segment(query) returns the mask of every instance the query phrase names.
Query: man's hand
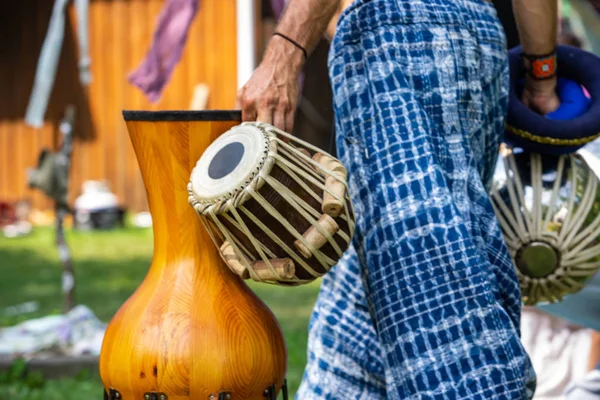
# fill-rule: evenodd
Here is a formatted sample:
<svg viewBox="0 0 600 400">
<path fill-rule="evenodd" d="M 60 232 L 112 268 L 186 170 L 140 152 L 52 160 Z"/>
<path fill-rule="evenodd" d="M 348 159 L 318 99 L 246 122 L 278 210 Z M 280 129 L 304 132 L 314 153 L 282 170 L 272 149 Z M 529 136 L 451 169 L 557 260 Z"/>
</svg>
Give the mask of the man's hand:
<svg viewBox="0 0 600 400">
<path fill-rule="evenodd" d="M 304 52 L 293 43 L 280 36 L 272 36 L 260 66 L 256 69 L 251 78 L 238 93 L 236 107 L 242 110 L 242 120 L 247 121 L 259 121 L 269 123 L 289 133 L 292 132 L 299 90 L 299 77 L 304 60 Z M 278 25 L 276 31 L 290 38 L 305 50 L 309 54 L 325 31 L 328 23 L 332 18 L 337 9 L 340 0 L 290 0 Z"/>
<path fill-rule="evenodd" d="M 298 100 L 299 86 L 298 80 L 304 57 L 301 50 L 279 36 L 273 36 L 261 64 L 255 71 L 249 81 L 238 92 L 236 108 L 241 109 L 243 121 L 259 121 L 268 123 L 286 132 L 292 132 L 294 116 Z"/>
<path fill-rule="evenodd" d="M 522 96 L 522 102 L 531 109 L 543 115 L 545 115 L 554 111 L 560 106 L 560 101 L 556 93 L 556 79 L 545 81 L 538 81 L 534 80 L 529 77 L 526 77 L 524 90 Z"/>
</svg>

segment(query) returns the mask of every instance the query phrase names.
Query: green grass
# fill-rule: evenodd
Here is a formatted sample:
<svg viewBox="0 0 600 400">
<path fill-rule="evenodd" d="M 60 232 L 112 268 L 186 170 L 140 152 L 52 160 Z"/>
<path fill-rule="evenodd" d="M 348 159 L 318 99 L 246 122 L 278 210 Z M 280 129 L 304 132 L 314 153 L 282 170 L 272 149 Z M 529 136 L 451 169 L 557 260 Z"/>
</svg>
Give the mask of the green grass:
<svg viewBox="0 0 600 400">
<path fill-rule="evenodd" d="M 108 321 L 117 310 L 139 285 L 148 271 L 152 255 L 152 231 L 148 229 L 136 229 L 132 228 L 101 232 L 87 232 L 67 231 L 67 238 L 73 257 L 76 279 L 76 303 L 90 307 L 101 320 Z M 22 320 L 61 312 L 63 307 L 63 297 L 61 293 L 61 276 L 62 266 L 58 260 L 52 228 L 39 228 L 27 237 L 8 239 L 0 237 L 0 326 L 14 325 Z M 275 313 L 283 329 L 288 349 L 288 381 L 292 394 L 297 390 L 306 360 L 307 328 L 309 318 L 318 290 L 319 282 L 296 288 L 287 288 L 249 282 L 252 288 Z M 102 389 L 99 379 L 93 375 L 74 378 L 42 381 L 33 379 L 35 384 L 29 384 L 22 379 L 16 381 L 0 376 L 0 400 L 26 399 L 63 400 L 99 398 Z M 1 316 L 3 308 L 23 302 L 38 301 L 41 307 L 34 313 L 13 317 Z"/>
</svg>

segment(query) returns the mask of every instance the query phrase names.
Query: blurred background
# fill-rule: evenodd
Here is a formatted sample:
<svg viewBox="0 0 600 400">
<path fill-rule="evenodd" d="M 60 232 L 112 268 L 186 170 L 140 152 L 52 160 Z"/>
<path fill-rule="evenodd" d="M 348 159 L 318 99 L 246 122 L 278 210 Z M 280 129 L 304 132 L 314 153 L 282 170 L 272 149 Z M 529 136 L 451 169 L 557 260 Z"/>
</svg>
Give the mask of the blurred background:
<svg viewBox="0 0 600 400">
<path fill-rule="evenodd" d="M 96 367 L 104 329 L 111 317 L 140 284 L 148 270 L 152 256 L 152 222 L 139 169 L 121 113 L 125 109 L 176 110 L 234 109 L 236 92 L 259 63 L 284 1 L 268 0 L 188 0 L 188 8 L 177 9 L 175 0 L 27 0 L 0 2 L 0 192 L 0 400 L 27 399 L 61 400 L 99 398 L 102 388 Z M 595 367 L 600 349 L 594 330 L 574 325 L 537 309 L 526 315 L 525 337 L 541 330 L 563 336 L 562 347 L 547 339 L 546 354 L 535 368 L 553 370 L 536 399 L 560 399 L 563 388 Z M 294 134 L 335 155 L 333 117 L 326 61 L 329 43 L 324 37 L 306 63 Z M 267 285 L 250 285 L 278 317 L 285 334 L 289 353 L 288 380 L 292 393 L 297 389 L 306 360 L 308 322 L 319 288 L 319 281 L 293 290 Z M 600 53 L 600 0 L 561 0 L 561 42 Z M 506 30 L 509 47 L 519 44 L 509 0 L 494 2 Z M 173 21 L 186 21 L 173 33 Z M 572 363 L 572 368 L 556 367 L 562 361 Z M 176 49 L 173 56 L 164 49 Z"/>
</svg>

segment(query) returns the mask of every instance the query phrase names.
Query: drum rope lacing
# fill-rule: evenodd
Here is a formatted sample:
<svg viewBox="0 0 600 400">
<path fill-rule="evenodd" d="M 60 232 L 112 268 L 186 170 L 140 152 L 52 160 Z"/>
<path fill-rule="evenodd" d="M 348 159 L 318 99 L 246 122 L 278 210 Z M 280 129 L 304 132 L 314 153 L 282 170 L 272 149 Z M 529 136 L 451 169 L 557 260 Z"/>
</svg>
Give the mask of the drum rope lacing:
<svg viewBox="0 0 600 400">
<path fill-rule="evenodd" d="M 574 210 L 577 187 L 583 178 L 576 172 L 581 169 L 576 166 L 575 154 L 559 156 L 556 174 L 556 180 L 553 186 L 548 207 L 544 217 L 542 207 L 542 157 L 535 153 L 530 154 L 531 172 L 531 184 L 533 191 L 533 203 L 531 209 L 525 203 L 524 188 L 519 175 L 514 154 L 509 150 L 503 157 L 504 168 L 507 176 L 505 183 L 512 209 L 505 202 L 496 188 L 491 192 L 492 202 L 496 215 L 504 234 L 504 238 L 514 262 L 518 251 L 528 244 L 536 241 L 546 243 L 561 254 L 556 270 L 546 277 L 533 277 L 525 274 L 516 267 L 522 290 L 527 292 L 526 304 L 532 305 L 544 300 L 552 302 L 559 301 L 563 298 L 562 293 L 571 293 L 582 289 L 583 285 L 572 278 L 589 276 L 600 270 L 600 242 L 583 251 L 589 244 L 600 237 L 600 212 L 586 228 L 580 231 L 586 217 L 594 204 L 598 183 L 597 179 L 587 179 L 581 200 L 574 213 L 567 211 L 562 221 L 558 220 L 551 221 L 551 217 L 555 215 L 556 201 L 558 197 L 566 160 L 570 160 L 569 182 L 572 188 L 566 210 Z M 557 233 L 549 229 L 550 223 L 559 229 Z"/>
<path fill-rule="evenodd" d="M 341 179 L 333 172 L 301 152 L 289 142 L 295 143 L 314 152 L 331 156 L 316 147 L 270 125 L 262 123 L 246 122 L 239 126 L 251 125 L 258 128 L 264 133 L 268 143 L 268 151 L 266 157 L 261 161 L 258 172 L 253 174 L 244 187 L 224 198 L 220 198 L 212 202 L 198 201 L 193 192 L 191 181 L 188 187 L 189 201 L 196 211 L 214 243 L 218 246 L 224 241 L 217 239 L 217 234 L 208 221 L 214 224 L 224 240 L 228 241 L 253 280 L 268 283 L 275 283 L 279 281 L 298 284 L 313 281 L 296 278 L 286 279 L 280 276 L 273 266 L 270 260 L 276 257 L 274 253 L 256 239 L 240 215 L 239 211 L 247 217 L 289 256 L 295 263 L 316 278 L 324 274 L 314 270 L 299 253 L 286 244 L 244 205 L 245 201 L 252 198 L 272 216 L 296 239 L 305 245 L 326 272 L 337 262 L 317 249 L 274 208 L 258 191 L 265 183 L 274 190 L 297 212 L 325 237 L 339 258 L 344 253 L 335 239 L 336 235 L 349 244 L 353 236 L 355 227 L 347 191 L 347 182 Z M 269 174 L 275 164 L 286 173 L 313 198 L 320 203 L 324 200 L 306 182 L 328 193 L 333 197 L 344 204 L 343 213 L 338 217 L 348 224 L 349 234 L 340 229 L 334 234 L 325 231 L 317 222 L 321 214 L 288 188 Z M 261 279 L 253 269 L 251 263 L 256 260 L 252 253 L 241 242 L 222 222 L 219 217 L 224 218 L 247 237 L 262 260 L 271 271 L 274 281 Z M 343 183 L 346 189 L 344 198 L 339 197 L 325 186 L 325 178 L 317 172 L 319 170 Z M 282 141 L 279 136 L 286 138 L 288 142 Z M 203 217 L 209 217 L 206 222 Z"/>
</svg>

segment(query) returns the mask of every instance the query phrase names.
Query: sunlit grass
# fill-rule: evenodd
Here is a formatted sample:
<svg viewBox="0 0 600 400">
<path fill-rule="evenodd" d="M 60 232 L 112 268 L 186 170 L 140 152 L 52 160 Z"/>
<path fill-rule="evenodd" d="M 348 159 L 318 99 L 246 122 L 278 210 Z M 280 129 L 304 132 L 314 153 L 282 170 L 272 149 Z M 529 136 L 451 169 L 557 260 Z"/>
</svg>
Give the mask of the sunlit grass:
<svg viewBox="0 0 600 400">
<path fill-rule="evenodd" d="M 102 232 L 85 232 L 67 231 L 67 240 L 72 251 L 76 280 L 76 303 L 85 305 L 92 309 L 101 320 L 107 321 L 140 284 L 147 272 L 152 258 L 152 230 L 131 228 Z M 27 237 L 8 239 L 0 237 L 0 326 L 11 325 L 26 319 L 62 312 L 63 298 L 61 291 L 61 278 L 62 266 L 59 262 L 52 229 L 37 229 Z M 292 394 L 298 388 L 306 360 L 307 325 L 318 290 L 318 282 L 301 287 L 289 288 L 250 282 L 250 286 L 265 302 L 277 317 L 283 329 L 288 350 L 288 381 Z M 0 399 L 25 399 L 64 400 L 90 398 L 100 398 L 101 385 L 96 375 L 85 379 L 67 379 L 46 382 L 42 388 L 29 390 L 18 385 L 0 385 Z M 36 300 L 40 306 L 36 312 L 19 316 L 1 316 L 4 307 Z"/>
</svg>

